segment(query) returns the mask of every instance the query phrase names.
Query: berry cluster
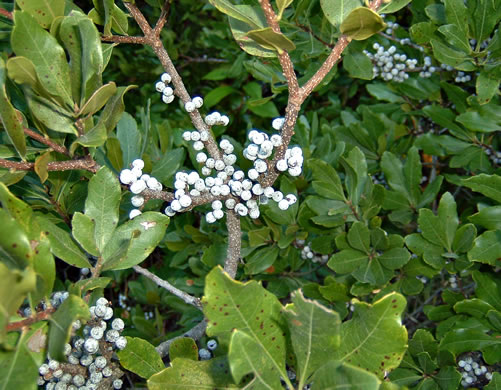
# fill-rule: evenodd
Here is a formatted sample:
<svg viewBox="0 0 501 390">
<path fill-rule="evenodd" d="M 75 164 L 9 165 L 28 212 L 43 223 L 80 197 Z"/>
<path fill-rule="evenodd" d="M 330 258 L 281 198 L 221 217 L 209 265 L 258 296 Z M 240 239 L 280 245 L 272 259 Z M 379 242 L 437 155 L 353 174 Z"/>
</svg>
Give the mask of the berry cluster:
<svg viewBox="0 0 501 390">
<path fill-rule="evenodd" d="M 200 360 L 207 360 L 211 359 L 213 351 L 217 348 L 218 345 L 216 340 L 212 339 L 208 341 L 206 345 L 208 349 L 203 348 L 199 349 L 199 356 Z"/>
<path fill-rule="evenodd" d="M 449 277 L 448 281 L 452 289 L 457 289 L 458 287 L 458 283 L 457 276 L 455 275 L 453 275 Z"/>
<path fill-rule="evenodd" d="M 306 245 L 302 248 L 301 253 L 301 258 L 305 260 L 308 259 L 312 261 L 314 263 L 320 263 L 322 264 L 327 262 L 329 258 L 329 255 L 323 255 L 313 252 L 309 245 Z"/>
<path fill-rule="evenodd" d="M 144 167 L 144 161 L 140 159 L 137 159 L 132 162 L 132 169 L 125 169 L 121 171 L 119 179 L 122 183 L 129 186 L 130 191 L 135 195 L 132 197 L 131 202 L 134 207 L 141 207 L 144 203 L 145 200 L 141 193 L 147 189 L 150 189 L 156 191 L 161 191 L 163 187 L 161 183 L 155 178 L 147 174 L 143 174 L 142 170 Z M 132 219 L 142 213 L 139 209 L 132 209 L 128 217 Z"/>
<path fill-rule="evenodd" d="M 458 361 L 458 365 L 462 378 L 461 385 L 466 388 L 469 387 L 473 387 L 482 386 L 486 381 L 490 381 L 492 378 L 492 373 L 488 371 L 487 367 L 482 364 L 482 359 L 480 355 L 478 356 L 473 355 L 473 357 L 471 356 L 466 357 Z"/>
<path fill-rule="evenodd" d="M 459 71 L 457 74 L 457 75 L 454 80 L 455 80 L 456 83 L 465 83 L 471 80 L 471 76 L 467 74 L 464 73 L 466 72 Z"/>
<path fill-rule="evenodd" d="M 156 83 L 155 85 L 155 89 L 162 94 L 162 101 L 167 104 L 169 104 L 173 102 L 174 98 L 174 90 L 168 85 L 171 81 L 172 79 L 169 73 L 163 73 L 161 77 L 161 80 Z"/>
<path fill-rule="evenodd" d="M 393 45 L 387 50 L 377 42 L 373 44 L 373 49 L 377 51 L 373 54 L 365 49 L 364 52 L 372 61 L 374 65 L 373 69 L 374 77 L 380 77 L 387 81 L 392 80 L 398 82 L 402 82 L 409 77 L 407 71 L 415 69 L 418 62 L 416 59 L 408 59 L 406 54 L 397 53 L 397 48 Z"/>
<path fill-rule="evenodd" d="M 123 382 L 120 378 L 123 374 L 118 364 L 112 361 L 113 352 L 117 349 L 124 349 L 127 344 L 126 338 L 120 335 L 124 328 L 124 321 L 119 318 L 112 319 L 114 313 L 107 300 L 102 297 L 97 300 L 96 305 L 89 308 L 91 319 L 84 327 L 82 331 L 84 337 L 75 335 L 65 347 L 64 352 L 68 359 L 67 363 L 62 363 L 48 357 L 48 361 L 39 367 L 39 373 L 38 386 L 45 385 L 45 389 L 52 390 L 86 390 L 109 389 L 122 389 Z M 76 333 L 82 328 L 82 323 L 78 320 L 73 323 L 73 329 Z"/>
</svg>

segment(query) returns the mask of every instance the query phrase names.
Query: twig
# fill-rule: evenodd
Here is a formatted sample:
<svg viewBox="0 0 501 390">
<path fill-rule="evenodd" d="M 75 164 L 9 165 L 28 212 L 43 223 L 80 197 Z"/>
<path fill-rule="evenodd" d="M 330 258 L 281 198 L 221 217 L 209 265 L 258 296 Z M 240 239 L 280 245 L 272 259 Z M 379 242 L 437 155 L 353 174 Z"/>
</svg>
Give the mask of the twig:
<svg viewBox="0 0 501 390">
<path fill-rule="evenodd" d="M 174 295 L 178 297 L 188 304 L 192 305 L 198 309 L 202 311 L 202 307 L 200 299 L 196 297 L 190 295 L 172 285 L 167 281 L 162 279 L 156 275 L 147 270 L 146 269 L 136 265 L 133 268 L 135 271 L 145 276 L 154 282 L 159 286 L 165 289 Z"/>
<path fill-rule="evenodd" d="M 303 25 L 296 21 L 296 26 L 313 36 L 314 38 L 327 47 L 328 47 L 331 49 L 333 49 L 335 45 L 327 42 L 315 34 L 312 29 L 307 26 Z"/>
<path fill-rule="evenodd" d="M 50 307 L 45 310 L 37 313 L 35 315 L 20 321 L 15 322 L 7 324 L 6 328 L 7 332 L 17 330 L 35 323 L 39 321 L 46 320 L 50 317 L 50 315 L 56 311 L 56 307 Z"/>
<path fill-rule="evenodd" d="M 0 15 L 5 17 L 11 20 L 13 20 L 13 17 L 12 12 L 5 10 L 7 9 L 0 8 Z"/>
<path fill-rule="evenodd" d="M 170 8 L 170 4 L 172 0 L 165 0 L 164 4 L 162 8 L 161 13 L 153 30 L 156 36 L 159 37 L 164 26 L 167 20 L 168 15 Z"/>
<path fill-rule="evenodd" d="M 112 36 L 102 36 L 101 39 L 102 40 L 106 42 L 123 43 L 136 44 L 140 44 L 142 45 L 147 44 L 145 37 L 129 36 L 118 36 L 114 35 Z"/>
<path fill-rule="evenodd" d="M 154 29 L 152 29 L 147 20 L 135 4 L 124 1 L 124 4 L 141 29 L 144 35 L 145 44 L 150 46 L 160 61 L 163 67 L 171 76 L 175 89 L 174 93 L 181 99 L 184 104 L 192 100 L 180 76 L 170 58 L 161 40 Z M 193 124 L 197 130 L 209 132 L 209 139 L 204 144 L 212 158 L 219 160 L 222 159 L 222 154 L 209 128 L 204 122 L 198 109 L 196 109 L 189 114 Z"/>
<path fill-rule="evenodd" d="M 47 171 L 55 171 L 78 170 L 86 170 L 93 173 L 96 173 L 100 167 L 95 161 L 88 159 L 81 159 L 77 160 L 69 160 L 65 161 L 49 162 L 47 166 Z M 30 171 L 34 170 L 35 163 L 25 162 L 16 162 L 0 158 L 0 167 L 14 170 L 25 171 Z"/>
<path fill-rule="evenodd" d="M 175 340 L 188 337 L 197 340 L 201 338 L 205 333 L 207 323 L 205 319 L 188 331 L 182 335 L 173 338 L 163 342 L 156 347 L 156 351 L 160 354 L 161 357 L 168 355 L 170 346 Z"/>
<path fill-rule="evenodd" d="M 224 270 L 229 274 L 231 278 L 235 278 L 238 266 L 241 256 L 240 249 L 241 251 L 241 234 L 240 217 L 232 210 L 228 210 L 227 215 L 228 243 L 227 257 L 224 266 Z"/>
<path fill-rule="evenodd" d="M 48 146 L 58 153 L 64 154 L 68 156 L 70 155 L 68 149 L 63 146 L 59 145 L 50 139 L 43 136 L 27 128 L 23 128 L 25 134 L 41 143 L 42 143 Z"/>
</svg>

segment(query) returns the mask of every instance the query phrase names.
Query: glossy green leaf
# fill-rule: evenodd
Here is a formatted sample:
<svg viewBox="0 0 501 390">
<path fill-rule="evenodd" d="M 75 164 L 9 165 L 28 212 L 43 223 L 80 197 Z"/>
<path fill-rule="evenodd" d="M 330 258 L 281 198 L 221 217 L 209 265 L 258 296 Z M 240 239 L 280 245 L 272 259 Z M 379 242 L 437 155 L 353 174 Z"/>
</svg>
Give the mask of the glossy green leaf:
<svg viewBox="0 0 501 390">
<path fill-rule="evenodd" d="M 321 160 L 316 159 L 308 161 L 308 165 L 313 171 L 313 179 L 312 185 L 316 192 L 320 195 L 328 198 L 342 201 L 346 200 L 341 182 L 339 176 L 333 167 Z"/>
<path fill-rule="evenodd" d="M 501 390 L 501 374 L 498 372 L 494 372 L 491 380 L 487 386 L 485 386 L 484 390 Z"/>
<path fill-rule="evenodd" d="M 134 159 L 140 158 L 141 143 L 141 134 L 138 129 L 135 119 L 129 113 L 124 113 L 118 122 L 117 129 L 117 137 L 120 143 L 123 155 L 123 162 L 125 167 L 128 167 Z M 155 164 L 153 170 L 159 164 Z M 151 174 L 156 177 L 154 173 Z"/>
<path fill-rule="evenodd" d="M 220 11 L 235 19 L 239 20 L 251 26 L 252 28 L 257 29 L 264 27 L 264 25 L 256 22 L 255 18 L 254 18 L 244 11 L 244 9 L 234 5 L 230 1 L 224 0 L 210 0 L 210 3 L 214 6 Z"/>
<path fill-rule="evenodd" d="M 53 98 L 44 87 L 41 82 L 36 72 L 35 66 L 33 64 L 28 58 L 20 56 L 10 58 L 7 62 L 7 69 L 9 78 L 19 84 L 23 85 L 27 85 L 32 88 L 35 93 L 49 99 L 49 98 Z"/>
<path fill-rule="evenodd" d="M 348 15 L 342 22 L 340 26 L 340 31 L 351 39 L 358 40 L 364 40 L 370 37 L 385 28 L 385 24 L 382 18 L 375 12 L 368 8 L 360 7 L 351 11 Z"/>
<path fill-rule="evenodd" d="M 315 301 L 311 301 L 304 298 L 303 294 L 299 290 L 291 295 L 292 304 L 287 306 L 284 311 L 287 322 L 296 359 L 296 373 L 299 380 L 299 388 L 303 387 L 309 377 L 329 359 L 332 352 L 338 348 L 340 344 L 340 337 L 339 333 L 341 321 L 339 315 L 335 312 L 319 304 Z"/>
<path fill-rule="evenodd" d="M 146 212 L 119 226 L 110 238 L 103 255 L 105 260 L 104 261 L 103 270 L 116 270 L 129 268 L 142 262 L 157 246 L 163 238 L 170 219 L 164 214 L 157 212 Z M 116 253 L 119 248 L 129 241 L 130 239 L 130 245 L 125 253 L 119 258 L 112 259 L 112 255 Z"/>
<path fill-rule="evenodd" d="M 495 26 L 499 20 L 499 10 L 496 3 L 488 0 L 475 0 L 468 4 L 469 14 L 471 17 L 471 25 L 473 38 L 480 42 L 488 38 Z"/>
<path fill-rule="evenodd" d="M 185 152 L 183 148 L 175 148 L 177 149 L 167 150 L 163 156 L 157 161 L 155 163 L 152 170 L 151 175 L 158 179 L 160 182 L 165 182 L 172 178 L 176 172 L 181 166 L 185 158 Z"/>
<path fill-rule="evenodd" d="M 99 119 L 99 123 L 103 123 L 108 133 L 115 129 L 124 111 L 125 107 L 123 99 L 125 94 L 130 90 L 137 86 L 131 85 L 126 87 L 118 87 L 115 94 L 109 99 L 101 113 Z"/>
<path fill-rule="evenodd" d="M 384 2 L 378 10 L 378 13 L 383 14 L 388 14 L 393 13 L 401 9 L 411 2 L 411 0 L 390 0 L 392 1 Z"/>
<path fill-rule="evenodd" d="M 483 227 L 489 230 L 501 230 L 501 205 L 499 206 L 486 207 L 479 210 L 479 212 L 468 217 L 469 220 L 475 224 Z"/>
<path fill-rule="evenodd" d="M 98 256 L 99 254 L 94 234 L 95 228 L 95 224 L 90 217 L 81 213 L 77 212 L 73 214 L 72 225 L 72 234 L 76 241 L 80 244 L 82 248 L 90 254 L 94 256 Z"/>
<path fill-rule="evenodd" d="M 16 219 L 12 218 L 4 209 L 0 209 L 0 221 L 3 231 L 0 237 L 0 257 L 6 266 L 12 269 L 14 268 L 23 269 L 32 263 L 33 259 L 33 254 L 29 239 L 26 232 Z"/>
<path fill-rule="evenodd" d="M 497 340 L 496 338 L 476 329 L 454 329 L 446 334 L 441 341 L 439 348 L 443 350 L 448 350 L 457 356 L 462 353 L 470 351 L 482 350 L 486 347 L 501 344 L 501 340 Z"/>
<path fill-rule="evenodd" d="M 34 166 L 34 170 L 40 179 L 40 182 L 43 183 L 47 180 L 48 176 L 48 163 L 50 162 L 51 158 L 51 152 L 50 150 L 40 155 L 35 159 Z"/>
<path fill-rule="evenodd" d="M 260 29 L 252 30 L 247 33 L 247 36 L 255 41 L 260 45 L 267 49 L 271 49 L 276 50 L 280 53 L 284 51 L 288 52 L 293 51 L 295 47 L 294 43 L 283 34 L 274 32 L 271 27 L 268 27 Z"/>
<path fill-rule="evenodd" d="M 341 24 L 349 14 L 352 10 L 364 4 L 359 0 L 341 0 L 337 1 L 329 0 L 321 0 L 320 2 L 323 12 L 327 19 L 337 30 Z"/>
<path fill-rule="evenodd" d="M 37 221 L 41 228 L 43 229 L 49 240 L 51 245 L 51 250 L 53 254 L 70 265 L 82 268 L 92 268 L 86 256 L 74 242 L 71 236 L 67 231 L 60 228 L 53 223 L 47 218 L 41 217 L 37 217 Z"/>
<path fill-rule="evenodd" d="M 483 300 L 487 302 L 497 309 L 501 311 L 501 285 L 500 281 L 487 273 L 483 273 L 478 271 L 474 271 L 472 275 L 476 285 L 475 293 L 478 298 Z"/>
<path fill-rule="evenodd" d="M 352 50 L 352 45 L 349 45 L 343 58 L 343 65 L 344 69 L 348 71 L 350 77 L 354 78 L 358 78 L 366 80 L 372 80 L 374 76 L 373 66 L 372 62 L 367 55 L 363 53 L 357 48 Z"/>
<path fill-rule="evenodd" d="M 284 320 L 281 314 L 281 304 L 275 296 L 267 291 L 255 281 L 244 283 L 233 280 L 218 266 L 208 274 L 206 279 L 204 301 L 204 312 L 209 321 L 206 332 L 208 336 L 216 336 L 220 335 L 226 337 L 232 332 L 229 348 L 229 360 L 232 374 L 237 383 L 241 381 L 242 377 L 250 373 L 257 374 L 255 381 L 261 385 L 265 383 L 273 389 L 280 385 L 280 376 L 286 379 L 285 360 L 286 346 L 285 348 Z"/>
<path fill-rule="evenodd" d="M 94 93 L 87 101 L 78 114 L 83 116 L 88 114 L 92 115 L 101 109 L 116 92 L 117 88 L 114 82 L 111 82 L 105 85 L 104 85 L 94 92 Z"/>
<path fill-rule="evenodd" d="M 501 203 L 501 176 L 497 175 L 478 174 L 480 175 L 473 176 L 467 179 L 462 179 L 462 184 L 472 189 L 473 191 L 482 193 L 484 195 L 500 203 Z"/>
<path fill-rule="evenodd" d="M 245 269 L 247 274 L 253 275 L 254 274 L 258 274 L 264 271 L 270 267 L 277 259 L 279 252 L 279 247 L 265 247 L 259 249 L 246 259 Z"/>
<path fill-rule="evenodd" d="M 342 364 L 331 360 L 322 366 L 315 374 L 312 381 L 312 390 L 321 390 L 326 389 L 339 390 L 343 389 L 358 390 L 379 390 L 381 382 L 377 376 L 365 370 L 346 363 Z"/>
<path fill-rule="evenodd" d="M 276 2 L 279 12 L 277 18 L 279 21 L 282 17 L 283 13 L 287 7 L 291 4 L 292 4 L 293 0 L 277 0 Z"/>
<path fill-rule="evenodd" d="M 85 202 L 85 215 L 91 218 L 95 224 L 94 237 L 97 248 L 102 252 L 113 234 L 118 222 L 118 211 L 121 194 L 121 188 L 117 177 L 107 168 L 103 166 L 89 181 L 87 198 Z"/>
<path fill-rule="evenodd" d="M 6 78 L 6 68 L 4 60 L 0 58 L 0 120 L 11 142 L 20 156 L 24 158 L 26 154 L 26 141 L 20 117 L 8 98 L 5 86 Z"/>
<path fill-rule="evenodd" d="M 45 28 L 49 28 L 56 17 L 64 15 L 65 1 L 63 0 L 54 0 L 50 1 L 44 0 L 17 0 L 16 3 L 23 11 L 25 11 L 35 18 L 40 25 Z"/>
<path fill-rule="evenodd" d="M 472 261 L 474 261 L 492 265 L 495 266 L 499 266 L 501 263 L 501 230 L 497 230 L 495 231 L 487 231 L 482 234 L 476 238 L 473 244 L 473 248 L 468 252 L 468 258 Z"/>
<path fill-rule="evenodd" d="M 479 104 L 485 104 L 489 102 L 496 94 L 499 89 L 500 80 L 495 78 L 491 78 L 487 72 L 480 72 L 479 76 L 476 79 L 476 91 L 478 98 Z"/>
<path fill-rule="evenodd" d="M 27 98 L 29 109 L 36 119 L 49 129 L 57 132 L 73 134 L 78 134 L 75 125 L 75 120 L 72 113 L 59 105 L 43 97 L 37 95 L 33 95 L 28 93 Z"/>
<path fill-rule="evenodd" d="M 501 130 L 501 122 L 494 118 L 485 116 L 481 112 L 475 111 L 468 111 L 457 116 L 456 120 L 470 130 L 478 132 L 486 133 L 490 133 Z"/>
<path fill-rule="evenodd" d="M 11 41 L 12 47 L 16 55 L 25 57 L 32 61 L 36 69 L 39 79 L 49 93 L 56 96 L 60 96 L 67 105 L 72 108 L 73 102 L 71 95 L 71 88 L 69 67 L 66 58 L 66 54 L 55 38 L 42 28 L 31 15 L 26 12 L 16 11 L 14 14 L 14 27 L 12 32 Z"/>
<path fill-rule="evenodd" d="M 371 305 L 363 302 L 355 302 L 355 308 L 352 319 L 343 323 L 341 327 L 341 338 L 342 342 L 340 348 L 332 354 L 332 358 L 363 368 L 377 375 L 379 378 L 383 378 L 385 371 L 389 371 L 398 366 L 407 348 L 407 330 L 401 323 L 401 316 L 406 304 L 405 298 L 397 293 L 392 293 L 385 296 Z M 391 338 L 386 336 L 391 334 Z"/>
<path fill-rule="evenodd" d="M 86 147 L 97 147 L 101 146 L 106 142 L 107 138 L 107 132 L 105 126 L 101 123 L 99 123 L 87 132 L 79 137 L 71 144 L 70 149 L 70 153 L 73 154 L 79 145 Z"/>
<path fill-rule="evenodd" d="M 148 379 L 153 375 L 163 370 L 165 366 L 160 356 L 153 345 L 141 338 L 137 337 L 127 337 L 127 347 L 117 352 L 118 357 L 120 361 L 121 366 L 143 378 Z"/>
<path fill-rule="evenodd" d="M 436 39 L 432 39 L 431 43 L 435 57 L 439 61 L 446 64 L 451 66 L 459 70 L 468 71 L 472 71 L 475 69 L 475 65 L 473 63 L 473 58 L 468 56 L 464 52 L 453 49 Z"/>
<path fill-rule="evenodd" d="M 221 390 L 232 388 L 239 388 L 234 383 L 229 371 L 228 361 L 226 357 L 217 357 L 206 361 L 195 361 L 188 359 L 178 358 L 172 361 L 170 366 L 162 371 L 152 376 L 148 381 L 148 390 L 192 390 L 195 388 L 203 388 Z"/>
<path fill-rule="evenodd" d="M 350 273 L 354 271 L 364 263 L 368 260 L 368 254 L 352 249 L 346 249 L 334 254 L 330 259 L 327 264 L 327 265 L 336 272 L 343 274 Z"/>
<path fill-rule="evenodd" d="M 36 285 L 36 275 L 32 268 L 27 268 L 24 270 L 11 270 L 2 262 L 0 262 L 0 277 L 2 281 L 0 285 L 0 295 L 2 299 L 0 302 L 0 343 L 5 342 L 6 332 L 6 325 L 8 324 L 10 316 L 16 313 L 20 306 L 26 298 L 27 294 L 35 289 Z"/>
<path fill-rule="evenodd" d="M 69 340 L 72 330 L 72 325 L 75 320 L 79 319 L 86 320 L 90 318 L 90 314 L 88 306 L 81 298 L 71 294 L 59 307 L 55 313 L 50 317 L 49 321 L 50 323 L 48 351 L 53 359 L 60 361 L 65 361 L 64 346 Z"/>
<path fill-rule="evenodd" d="M 106 155 L 114 169 L 118 171 L 122 170 L 124 168 L 122 152 L 118 138 L 108 138 L 106 141 Z"/>
<path fill-rule="evenodd" d="M 370 250 L 370 235 L 369 231 L 367 227 L 364 223 L 356 221 L 352 226 L 348 232 L 347 237 L 348 242 L 350 246 L 362 252 L 368 253 Z"/>
<path fill-rule="evenodd" d="M 100 277 L 96 278 L 88 278 L 80 280 L 70 287 L 68 290 L 71 294 L 82 296 L 88 291 L 91 291 L 97 289 L 103 289 L 108 286 L 112 279 L 108 277 Z"/>
<path fill-rule="evenodd" d="M 187 337 L 182 337 L 177 339 L 173 340 L 169 347 L 169 358 L 171 361 L 177 358 L 181 358 L 190 359 L 194 361 L 198 361 L 198 348 L 194 339 Z"/>
<path fill-rule="evenodd" d="M 477 298 L 471 299 L 466 299 L 456 303 L 454 306 L 454 310 L 458 313 L 465 313 L 477 318 L 481 318 L 485 317 L 488 311 L 494 309 L 491 305 L 486 302 L 482 300 Z"/>
</svg>

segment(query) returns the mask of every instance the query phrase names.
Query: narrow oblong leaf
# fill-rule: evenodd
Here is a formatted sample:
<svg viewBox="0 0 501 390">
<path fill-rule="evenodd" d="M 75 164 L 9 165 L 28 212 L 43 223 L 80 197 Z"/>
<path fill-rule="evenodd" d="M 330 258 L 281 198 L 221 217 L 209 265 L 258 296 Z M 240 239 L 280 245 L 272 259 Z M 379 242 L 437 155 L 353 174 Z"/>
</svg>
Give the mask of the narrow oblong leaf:
<svg viewBox="0 0 501 390">
<path fill-rule="evenodd" d="M 258 24 L 255 19 L 249 17 L 249 15 L 242 11 L 242 9 L 234 5 L 230 2 L 226 0 L 210 0 L 210 3 L 218 9 L 219 11 L 224 13 L 231 17 L 243 22 L 251 26 L 252 28 L 257 29 L 264 27 L 262 24 Z"/>
<path fill-rule="evenodd" d="M 386 25 L 380 15 L 368 8 L 364 7 L 359 7 L 350 12 L 350 13 L 343 21 L 340 26 L 340 31 L 352 39 L 357 40 L 364 40 L 384 29 Z"/>
<path fill-rule="evenodd" d="M 88 195 L 85 204 L 85 215 L 91 218 L 95 224 L 94 239 L 99 250 L 103 251 L 106 245 L 110 239 L 115 229 L 118 222 L 118 211 L 121 193 L 120 185 L 117 177 L 106 167 L 102 167 L 91 179 L 88 186 Z"/>
<path fill-rule="evenodd" d="M 0 57 L 0 120 L 18 154 L 23 158 L 26 156 L 26 140 L 24 134 L 23 127 L 19 116 L 9 100 L 5 87 L 6 77 L 6 69 L 5 62 Z"/>
<path fill-rule="evenodd" d="M 283 34 L 273 31 L 271 27 L 267 27 L 260 29 L 252 30 L 247 33 L 247 36 L 252 39 L 265 48 L 277 50 L 280 53 L 284 51 L 289 52 L 295 50 L 295 44 Z"/>
<path fill-rule="evenodd" d="M 381 382 L 377 376 L 363 369 L 344 363 L 345 364 L 331 360 L 324 365 L 316 372 L 312 382 L 311 390 L 325 390 L 323 389 L 338 390 L 348 389 L 353 390 L 379 390 Z"/>
<path fill-rule="evenodd" d="M 91 218 L 81 213 L 77 212 L 73 214 L 72 223 L 72 232 L 73 236 L 83 249 L 93 256 L 99 256 L 99 251 L 94 237 L 95 225 Z"/>
<path fill-rule="evenodd" d="M 312 183 L 313 187 L 318 194 L 327 198 L 337 200 L 344 201 L 346 200 L 340 178 L 334 168 L 322 160 L 315 159 L 308 162 L 308 166 L 313 170 L 313 181 Z"/>
<path fill-rule="evenodd" d="M 501 176 L 495 175 L 480 174 L 469 178 L 462 180 L 462 184 L 472 189 L 473 191 L 481 193 L 486 196 L 496 201 L 501 204 Z"/>
<path fill-rule="evenodd" d="M 101 109 L 116 92 L 117 88 L 114 82 L 109 82 L 108 84 L 104 85 L 95 91 L 93 95 L 88 99 L 84 106 L 83 106 L 78 114 L 83 116 L 88 114 L 92 115 Z"/>
</svg>

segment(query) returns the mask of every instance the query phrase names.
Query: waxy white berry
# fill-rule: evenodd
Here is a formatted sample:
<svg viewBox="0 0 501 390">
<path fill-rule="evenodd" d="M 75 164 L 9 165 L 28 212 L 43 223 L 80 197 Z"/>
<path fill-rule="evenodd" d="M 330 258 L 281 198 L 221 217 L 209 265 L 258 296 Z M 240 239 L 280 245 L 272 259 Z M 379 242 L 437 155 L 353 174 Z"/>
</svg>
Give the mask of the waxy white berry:
<svg viewBox="0 0 501 390">
<path fill-rule="evenodd" d="M 191 101 L 185 103 L 185 110 L 189 113 L 194 112 L 196 108 L 195 104 Z"/>
<path fill-rule="evenodd" d="M 141 211 L 137 209 L 134 209 L 130 211 L 129 215 L 129 219 L 133 219 L 139 215 L 143 213 Z"/>
<path fill-rule="evenodd" d="M 168 84 L 169 83 L 170 83 L 172 79 L 170 74 L 165 72 L 166 73 L 163 73 L 161 77 L 161 81 Z"/>
<path fill-rule="evenodd" d="M 194 104 L 196 108 L 201 108 L 203 105 L 203 98 L 199 96 L 197 96 L 193 98 L 192 101 Z"/>
</svg>

